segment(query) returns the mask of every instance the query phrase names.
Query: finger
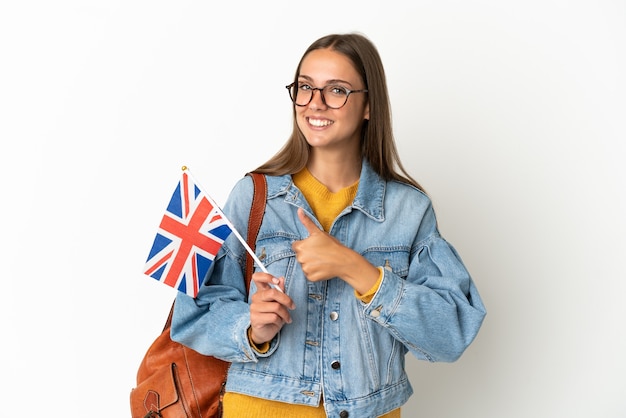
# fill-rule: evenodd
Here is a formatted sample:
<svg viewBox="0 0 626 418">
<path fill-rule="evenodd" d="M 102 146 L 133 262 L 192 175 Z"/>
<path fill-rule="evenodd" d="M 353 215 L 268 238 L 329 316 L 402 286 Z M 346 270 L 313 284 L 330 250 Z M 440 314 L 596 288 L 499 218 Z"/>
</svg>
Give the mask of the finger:
<svg viewBox="0 0 626 418">
<path fill-rule="evenodd" d="M 266 302 L 269 301 L 275 301 L 291 310 L 295 309 L 295 305 L 293 301 L 284 291 L 284 277 L 277 278 L 268 273 L 257 272 L 253 274 L 252 278 L 257 287 L 257 291 L 254 297 L 263 293 L 262 300 Z"/>
<path fill-rule="evenodd" d="M 299 207 L 298 212 L 298 217 L 309 233 L 310 234 L 314 233 L 315 232 L 320 231 L 320 228 L 305 214 L 303 209 Z"/>
<path fill-rule="evenodd" d="M 272 324 L 279 325 L 279 326 L 285 323 L 292 323 L 291 316 L 288 309 L 284 306 L 277 302 L 259 302 L 253 301 L 254 303 L 250 305 L 251 321 L 256 326 L 262 325 L 263 326 Z"/>
<path fill-rule="evenodd" d="M 275 300 L 285 307 L 290 310 L 295 310 L 295 304 L 291 298 L 285 292 L 285 278 L 283 277 L 278 278 L 274 277 L 273 282 L 275 285 L 274 289 L 278 291 L 278 294 L 274 296 Z"/>
<path fill-rule="evenodd" d="M 258 290 L 265 289 L 269 289 L 277 284 L 275 277 L 270 274 L 262 272 L 256 272 L 252 274 L 252 279 L 256 285 Z"/>
<path fill-rule="evenodd" d="M 272 277 L 271 283 L 273 288 L 280 291 L 284 293 L 285 289 L 284 287 L 285 285 L 285 281 L 284 277 L 276 278 L 278 277 Z"/>
</svg>

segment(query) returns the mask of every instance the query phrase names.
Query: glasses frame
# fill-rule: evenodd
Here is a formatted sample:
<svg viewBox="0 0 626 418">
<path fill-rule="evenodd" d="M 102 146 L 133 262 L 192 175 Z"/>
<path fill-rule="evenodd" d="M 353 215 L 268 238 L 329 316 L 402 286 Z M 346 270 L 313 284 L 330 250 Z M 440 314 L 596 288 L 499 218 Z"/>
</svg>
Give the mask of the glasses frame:
<svg viewBox="0 0 626 418">
<path fill-rule="evenodd" d="M 296 86 L 297 82 L 294 82 L 286 86 L 285 86 L 288 91 L 290 99 L 296 106 L 303 107 L 308 106 L 313 99 L 315 91 L 319 91 L 321 99 L 324 105 L 332 109 L 340 109 L 346 105 L 350 94 L 355 93 L 366 93 L 369 91 L 366 89 L 352 90 L 346 88 L 342 86 L 338 86 L 346 90 L 346 95 L 344 103 L 338 107 L 333 107 L 327 104 L 325 98 L 324 93 L 324 89 L 328 87 L 334 87 L 333 85 L 329 85 L 322 87 L 314 87 L 310 86 L 311 90 L 311 95 L 308 102 L 305 104 L 299 104 L 295 102 L 295 97 L 292 97 L 292 88 Z"/>
</svg>

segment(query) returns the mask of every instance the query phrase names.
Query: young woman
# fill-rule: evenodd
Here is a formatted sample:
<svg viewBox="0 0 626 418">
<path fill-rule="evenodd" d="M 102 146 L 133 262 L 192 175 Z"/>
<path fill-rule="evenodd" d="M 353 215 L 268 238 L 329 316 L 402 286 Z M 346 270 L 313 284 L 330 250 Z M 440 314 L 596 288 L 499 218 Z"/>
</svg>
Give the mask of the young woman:
<svg viewBox="0 0 626 418">
<path fill-rule="evenodd" d="M 431 202 L 416 181 L 403 169 L 394 143 L 385 73 L 376 47 L 361 34 L 346 34 L 321 37 L 306 50 L 297 68 L 294 81 L 287 88 L 294 105 L 294 130 L 282 150 L 256 170 L 266 175 L 268 186 L 266 211 L 256 243 L 256 252 L 270 274 L 254 272 L 249 295 L 245 293 L 244 271 L 246 251 L 233 235 L 226 240 L 196 299 L 178 295 L 172 325 L 172 338 L 201 352 L 232 362 L 228 375 L 224 405 L 224 417 L 331 417 L 352 418 L 400 417 L 400 408 L 413 393 L 403 365 L 407 351 L 425 361 L 456 361 L 475 338 L 486 312 L 474 283 L 455 250 L 440 236 Z M 252 194 L 252 180 L 246 176 L 234 188 L 223 211 L 241 234 L 245 237 Z"/>
</svg>

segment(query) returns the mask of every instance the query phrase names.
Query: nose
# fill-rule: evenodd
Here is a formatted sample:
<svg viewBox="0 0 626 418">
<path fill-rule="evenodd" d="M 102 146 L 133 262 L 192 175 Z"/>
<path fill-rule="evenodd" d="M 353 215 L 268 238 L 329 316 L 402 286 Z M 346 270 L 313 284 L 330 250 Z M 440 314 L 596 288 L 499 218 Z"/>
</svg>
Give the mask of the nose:
<svg viewBox="0 0 626 418">
<path fill-rule="evenodd" d="M 311 102 L 310 100 L 309 106 L 314 108 L 317 109 L 321 109 L 326 107 L 325 99 L 324 98 L 323 93 L 323 89 L 321 88 L 314 88 L 312 92 Z M 316 98 L 316 93 L 319 93 L 317 97 Z"/>
</svg>

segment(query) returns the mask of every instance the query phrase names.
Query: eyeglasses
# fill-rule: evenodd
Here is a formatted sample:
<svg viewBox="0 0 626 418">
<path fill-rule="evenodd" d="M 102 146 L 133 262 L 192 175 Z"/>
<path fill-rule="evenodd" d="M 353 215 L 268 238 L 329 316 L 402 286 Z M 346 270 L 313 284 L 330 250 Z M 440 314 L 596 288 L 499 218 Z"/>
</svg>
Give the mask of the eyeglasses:
<svg viewBox="0 0 626 418">
<path fill-rule="evenodd" d="M 298 106 L 307 106 L 312 100 L 315 92 L 317 89 L 320 93 L 322 101 L 326 106 L 332 109 L 338 109 L 343 107 L 347 102 L 349 95 L 353 93 L 367 93 L 368 89 L 354 90 L 350 90 L 344 87 L 336 85 L 328 85 L 322 88 L 313 87 L 304 83 L 299 84 L 293 83 L 286 86 L 289 92 L 290 97 L 293 103 Z"/>
</svg>

